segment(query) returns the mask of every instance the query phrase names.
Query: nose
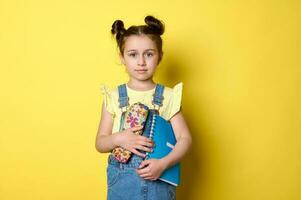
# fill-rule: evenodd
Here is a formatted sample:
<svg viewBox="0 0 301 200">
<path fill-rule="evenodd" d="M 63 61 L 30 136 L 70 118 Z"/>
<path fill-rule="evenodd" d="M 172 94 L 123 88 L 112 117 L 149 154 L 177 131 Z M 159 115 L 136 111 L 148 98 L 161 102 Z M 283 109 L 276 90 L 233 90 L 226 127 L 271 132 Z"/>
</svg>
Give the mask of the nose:
<svg viewBox="0 0 301 200">
<path fill-rule="evenodd" d="M 145 64 L 145 59 L 143 55 L 139 57 L 138 64 L 140 66 L 144 66 Z"/>
</svg>

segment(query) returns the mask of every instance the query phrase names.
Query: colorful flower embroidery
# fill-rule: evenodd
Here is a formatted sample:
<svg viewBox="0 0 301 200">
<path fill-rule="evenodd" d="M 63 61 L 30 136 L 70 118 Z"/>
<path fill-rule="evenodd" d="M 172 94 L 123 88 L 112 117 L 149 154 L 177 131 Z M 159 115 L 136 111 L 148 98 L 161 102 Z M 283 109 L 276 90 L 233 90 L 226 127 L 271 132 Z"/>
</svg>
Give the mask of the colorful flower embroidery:
<svg viewBox="0 0 301 200">
<path fill-rule="evenodd" d="M 133 116 L 128 116 L 126 122 L 130 124 L 130 127 L 134 127 L 134 126 L 138 125 L 138 118 L 137 118 Z"/>
<path fill-rule="evenodd" d="M 143 104 L 138 102 L 139 103 L 132 104 L 126 112 L 125 115 L 125 120 L 122 125 L 121 128 L 123 130 L 139 125 L 140 125 L 144 126 L 148 113 L 148 107 Z M 132 153 L 129 151 L 121 147 L 115 147 L 117 148 L 113 149 L 112 153 L 116 159 L 120 162 L 125 163 L 128 161 L 131 156 Z M 136 131 L 135 134 L 137 134 L 141 135 L 143 132 L 143 130 L 139 130 L 141 131 Z"/>
</svg>

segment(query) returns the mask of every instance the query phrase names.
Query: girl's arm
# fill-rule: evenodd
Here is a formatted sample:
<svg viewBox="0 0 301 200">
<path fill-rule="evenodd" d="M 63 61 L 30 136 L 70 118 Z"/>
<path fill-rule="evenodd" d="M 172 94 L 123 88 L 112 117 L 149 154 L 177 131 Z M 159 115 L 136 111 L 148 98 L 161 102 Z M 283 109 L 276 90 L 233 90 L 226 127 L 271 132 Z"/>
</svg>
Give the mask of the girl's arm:
<svg viewBox="0 0 301 200">
<path fill-rule="evenodd" d="M 112 118 L 111 113 L 108 112 L 105 107 L 104 103 L 103 101 L 102 107 L 101 118 L 98 129 L 96 138 L 95 147 L 99 152 L 104 153 L 109 152 L 117 146 L 116 143 L 117 135 L 112 134 L 113 122 Z"/>
<path fill-rule="evenodd" d="M 172 117 L 170 121 L 172 125 L 177 141 L 177 142 L 173 150 L 166 157 L 162 158 L 163 163 L 165 164 L 165 168 L 168 168 L 179 162 L 184 156 L 188 151 L 192 143 L 192 138 L 189 130 L 183 115 L 181 111 L 180 111 L 173 117 Z"/>
<path fill-rule="evenodd" d="M 112 151 L 115 147 L 120 146 L 142 157 L 145 157 L 145 154 L 141 153 L 136 149 L 139 149 L 145 151 L 151 151 L 150 147 L 154 146 L 152 142 L 149 138 L 142 136 L 134 134 L 134 132 L 142 129 L 144 127 L 135 127 L 128 129 L 124 130 L 122 134 L 117 133 L 112 134 L 113 122 L 111 114 L 106 109 L 104 103 L 102 105 L 102 109 L 101 118 L 98 129 L 96 138 L 95 147 L 99 152 L 104 153 Z"/>
<path fill-rule="evenodd" d="M 180 111 L 172 117 L 170 121 L 172 125 L 177 141 L 177 142 L 172 151 L 166 156 L 161 159 L 152 159 L 143 161 L 139 167 L 140 169 L 137 170 L 137 173 L 142 177 L 146 179 L 155 180 L 159 177 L 164 170 L 172 166 L 177 163 L 182 159 L 189 149 L 192 143 L 192 140 L 190 132 L 181 111 Z"/>
</svg>

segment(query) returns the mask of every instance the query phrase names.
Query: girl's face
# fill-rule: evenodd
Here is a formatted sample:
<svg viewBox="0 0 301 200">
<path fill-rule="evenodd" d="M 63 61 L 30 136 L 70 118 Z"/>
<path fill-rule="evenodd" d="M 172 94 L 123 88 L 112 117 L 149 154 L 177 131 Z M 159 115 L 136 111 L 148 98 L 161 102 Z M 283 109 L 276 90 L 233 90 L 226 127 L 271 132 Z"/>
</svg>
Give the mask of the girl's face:
<svg viewBox="0 0 301 200">
<path fill-rule="evenodd" d="M 128 73 L 130 77 L 134 79 L 143 81 L 152 78 L 152 77 L 159 62 L 159 53 L 156 46 L 156 43 L 149 38 L 148 36 L 144 35 L 132 35 L 127 38 L 124 45 L 124 52 L 122 56 L 120 53 L 120 58 L 122 62 L 126 67 Z"/>
</svg>

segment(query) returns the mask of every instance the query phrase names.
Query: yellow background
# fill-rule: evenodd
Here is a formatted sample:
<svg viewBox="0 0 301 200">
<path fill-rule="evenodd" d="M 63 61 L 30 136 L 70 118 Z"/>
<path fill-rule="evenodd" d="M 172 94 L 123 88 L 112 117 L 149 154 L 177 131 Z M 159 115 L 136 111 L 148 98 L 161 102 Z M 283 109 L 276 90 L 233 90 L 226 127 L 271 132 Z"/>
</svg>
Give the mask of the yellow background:
<svg viewBox="0 0 301 200">
<path fill-rule="evenodd" d="M 167 27 L 163 36 L 165 53 L 154 80 L 171 87 L 180 81 L 184 82 L 183 111 L 193 137 L 193 147 L 182 163 L 182 184 L 177 190 L 178 200 L 301 200 L 301 168 L 301 99 L 300 40 L 301 30 L 300 1 L 282 0 L 245 1 L 241 0 L 199 1 L 117 1 L 75 0 L 29 1 L 0 0 L 0 99 L 0 200 L 60 200 L 105 199 L 106 183 L 105 171 L 107 154 L 99 154 L 94 147 L 95 138 L 100 116 L 102 98 L 99 87 L 103 83 L 113 87 L 128 80 L 127 76 L 119 60 L 115 41 L 109 33 L 114 19 L 123 19 L 126 27 L 133 24 L 143 24 L 145 15 L 150 14 L 163 20 Z"/>
</svg>

